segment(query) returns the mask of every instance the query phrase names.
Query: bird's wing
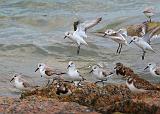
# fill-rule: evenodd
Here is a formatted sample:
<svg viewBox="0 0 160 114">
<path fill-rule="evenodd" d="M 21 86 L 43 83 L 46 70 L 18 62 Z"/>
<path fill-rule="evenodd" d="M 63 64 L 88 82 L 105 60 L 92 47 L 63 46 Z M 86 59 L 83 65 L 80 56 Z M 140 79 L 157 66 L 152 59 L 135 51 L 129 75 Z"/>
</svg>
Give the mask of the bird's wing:
<svg viewBox="0 0 160 114">
<path fill-rule="evenodd" d="M 155 71 L 156 74 L 159 75 L 160 75 L 160 67 L 157 67 Z"/>
<path fill-rule="evenodd" d="M 138 77 L 137 77 L 133 80 L 134 82 L 134 86 L 139 89 L 152 90 L 154 90 L 155 87 L 149 82 L 148 81 Z"/>
<path fill-rule="evenodd" d="M 51 76 L 57 73 L 52 69 L 50 68 L 46 68 L 45 73 L 46 75 Z"/>
<path fill-rule="evenodd" d="M 158 26 L 156 26 L 152 31 L 145 34 L 142 38 L 147 42 L 151 41 L 150 40 L 157 31 L 160 30 L 160 27 Z"/>
<path fill-rule="evenodd" d="M 81 28 L 81 29 L 85 31 L 94 26 L 98 24 L 102 19 L 101 17 L 93 20 L 88 21 L 84 21 L 86 22 L 80 24 Z"/>
<path fill-rule="evenodd" d="M 20 77 L 19 79 L 22 83 L 23 82 L 24 87 L 31 87 L 31 86 L 28 81 Z"/>
</svg>

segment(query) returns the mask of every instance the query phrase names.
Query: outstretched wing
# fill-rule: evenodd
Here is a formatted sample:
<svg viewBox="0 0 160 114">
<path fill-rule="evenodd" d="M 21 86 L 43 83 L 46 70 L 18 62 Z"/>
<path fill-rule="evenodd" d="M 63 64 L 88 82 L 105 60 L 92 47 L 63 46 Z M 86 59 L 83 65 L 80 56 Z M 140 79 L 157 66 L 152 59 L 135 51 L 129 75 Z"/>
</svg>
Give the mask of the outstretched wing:
<svg viewBox="0 0 160 114">
<path fill-rule="evenodd" d="M 88 29 L 93 27 L 99 23 L 102 19 L 102 17 L 98 18 L 93 20 L 87 21 L 81 24 L 81 26 L 82 26 L 84 31 L 88 30 Z"/>
<path fill-rule="evenodd" d="M 159 30 L 160 30 L 160 27 L 158 26 L 156 26 L 152 31 L 147 33 L 142 37 L 144 40 L 144 41 L 149 42 L 150 42 L 151 39 L 155 33 Z"/>
</svg>

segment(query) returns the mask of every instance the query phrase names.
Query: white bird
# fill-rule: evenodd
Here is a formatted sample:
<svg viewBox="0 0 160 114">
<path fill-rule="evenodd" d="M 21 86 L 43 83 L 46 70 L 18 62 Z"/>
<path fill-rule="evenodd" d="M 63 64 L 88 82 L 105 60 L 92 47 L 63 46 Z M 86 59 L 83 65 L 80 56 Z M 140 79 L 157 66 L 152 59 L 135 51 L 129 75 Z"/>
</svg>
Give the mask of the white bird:
<svg viewBox="0 0 160 114">
<path fill-rule="evenodd" d="M 93 75 L 98 81 L 95 82 L 95 84 L 99 82 L 102 82 L 104 86 L 104 81 L 108 81 L 107 80 L 114 72 L 109 69 L 105 68 L 107 69 L 102 68 L 100 65 L 94 65 L 93 67 L 92 65 L 92 70 L 89 72 L 93 74 Z"/>
<path fill-rule="evenodd" d="M 127 31 L 124 29 L 120 29 L 117 31 L 115 31 L 111 29 L 107 29 L 105 32 L 104 37 L 106 36 L 119 44 L 118 48 L 117 49 L 116 53 L 120 53 L 119 54 L 121 53 L 122 45 L 128 45 L 126 38 L 127 38 Z"/>
<path fill-rule="evenodd" d="M 83 22 L 85 23 L 80 23 L 80 21 L 75 22 L 74 25 L 74 33 L 73 31 L 67 32 L 66 31 L 64 39 L 67 38 L 68 38 L 77 43 L 78 47 L 77 52 L 78 55 L 80 51 L 80 46 L 82 45 L 86 45 L 87 46 L 88 45 L 86 41 L 85 42 L 84 38 L 87 38 L 86 31 L 90 28 L 98 24 L 102 19 L 103 18 L 97 18 L 97 19 L 89 21 Z"/>
<path fill-rule="evenodd" d="M 129 44 L 131 44 L 133 41 L 134 43 L 135 44 L 140 48 L 143 50 L 142 60 L 144 60 L 144 56 L 145 56 L 147 50 L 150 51 L 154 52 L 154 51 L 150 45 L 145 41 L 144 40 L 143 38 L 137 36 L 133 36 L 132 39 Z"/>
<path fill-rule="evenodd" d="M 50 79 L 53 79 L 53 81 L 60 78 L 61 75 L 66 74 L 65 72 L 62 72 L 57 69 L 52 69 L 43 63 L 39 63 L 37 69 L 36 68 L 35 72 L 39 70 L 41 75 L 41 77 L 43 77 L 49 80 L 48 81 L 48 82 L 46 86 L 48 86 L 50 82 Z"/>
<path fill-rule="evenodd" d="M 22 79 L 21 74 L 14 74 L 13 78 L 10 80 L 11 83 L 14 79 L 14 86 L 18 89 L 23 91 L 24 90 L 28 90 L 39 86 L 33 86 L 29 84 L 26 80 Z"/>
<path fill-rule="evenodd" d="M 148 8 L 145 8 L 143 12 L 146 17 L 149 18 L 149 22 L 151 22 L 151 17 L 155 15 L 155 11 L 154 8 L 150 7 L 146 7 Z"/>
<path fill-rule="evenodd" d="M 80 74 L 78 70 L 77 71 L 76 66 L 71 60 L 68 64 L 67 70 L 68 68 L 67 76 L 62 77 L 65 79 L 63 80 L 65 80 L 73 82 L 78 81 L 78 87 L 80 83 L 80 82 L 85 80 Z"/>
<path fill-rule="evenodd" d="M 144 69 L 144 70 L 148 68 L 149 68 L 151 74 L 154 76 L 160 77 L 160 66 L 156 66 L 156 64 L 154 63 L 148 63 L 147 67 Z"/>
</svg>

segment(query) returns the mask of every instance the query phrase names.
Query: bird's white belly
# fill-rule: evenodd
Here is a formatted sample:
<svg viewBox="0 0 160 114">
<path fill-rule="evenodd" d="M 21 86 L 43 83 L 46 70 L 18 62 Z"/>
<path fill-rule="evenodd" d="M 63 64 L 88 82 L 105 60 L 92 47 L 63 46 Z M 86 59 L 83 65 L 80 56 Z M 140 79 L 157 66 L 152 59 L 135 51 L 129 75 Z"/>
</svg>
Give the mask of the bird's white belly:
<svg viewBox="0 0 160 114">
<path fill-rule="evenodd" d="M 82 79 L 77 72 L 68 72 L 68 76 L 70 79 L 71 80 L 76 81 L 77 80 L 81 80 Z"/>
<path fill-rule="evenodd" d="M 130 84 L 126 83 L 129 89 L 133 92 L 137 93 L 142 92 L 146 92 L 148 90 L 140 89 L 136 88 L 133 84 L 133 83 Z"/>
<path fill-rule="evenodd" d="M 15 86 L 16 88 L 21 90 L 25 88 L 24 87 L 22 83 L 15 83 Z"/>
</svg>

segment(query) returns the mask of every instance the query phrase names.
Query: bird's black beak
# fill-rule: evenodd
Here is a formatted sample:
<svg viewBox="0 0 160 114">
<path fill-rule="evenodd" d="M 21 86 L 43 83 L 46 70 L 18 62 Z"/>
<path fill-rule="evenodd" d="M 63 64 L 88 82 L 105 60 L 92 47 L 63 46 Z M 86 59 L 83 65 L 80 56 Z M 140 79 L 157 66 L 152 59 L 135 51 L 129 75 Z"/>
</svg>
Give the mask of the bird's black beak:
<svg viewBox="0 0 160 114">
<path fill-rule="evenodd" d="M 116 69 L 117 69 L 117 65 L 116 67 L 113 68 Z"/>
<path fill-rule="evenodd" d="M 92 73 L 93 72 L 93 68 L 92 70 L 88 73 Z"/>
<path fill-rule="evenodd" d="M 64 39 L 68 37 L 66 36 L 64 36 Z"/>
<path fill-rule="evenodd" d="M 150 67 L 148 66 L 145 68 L 143 69 L 145 70 Z"/>
<path fill-rule="evenodd" d="M 132 39 L 129 44 L 130 44 L 134 41 Z"/>
<path fill-rule="evenodd" d="M 39 69 L 38 67 L 35 71 L 35 72 L 39 70 Z"/>
<path fill-rule="evenodd" d="M 68 65 L 67 69 L 71 66 L 69 65 Z"/>
<path fill-rule="evenodd" d="M 14 79 L 14 76 L 10 81 L 11 83 Z"/>
<path fill-rule="evenodd" d="M 105 37 L 107 34 L 106 33 L 102 36 Z"/>
</svg>

